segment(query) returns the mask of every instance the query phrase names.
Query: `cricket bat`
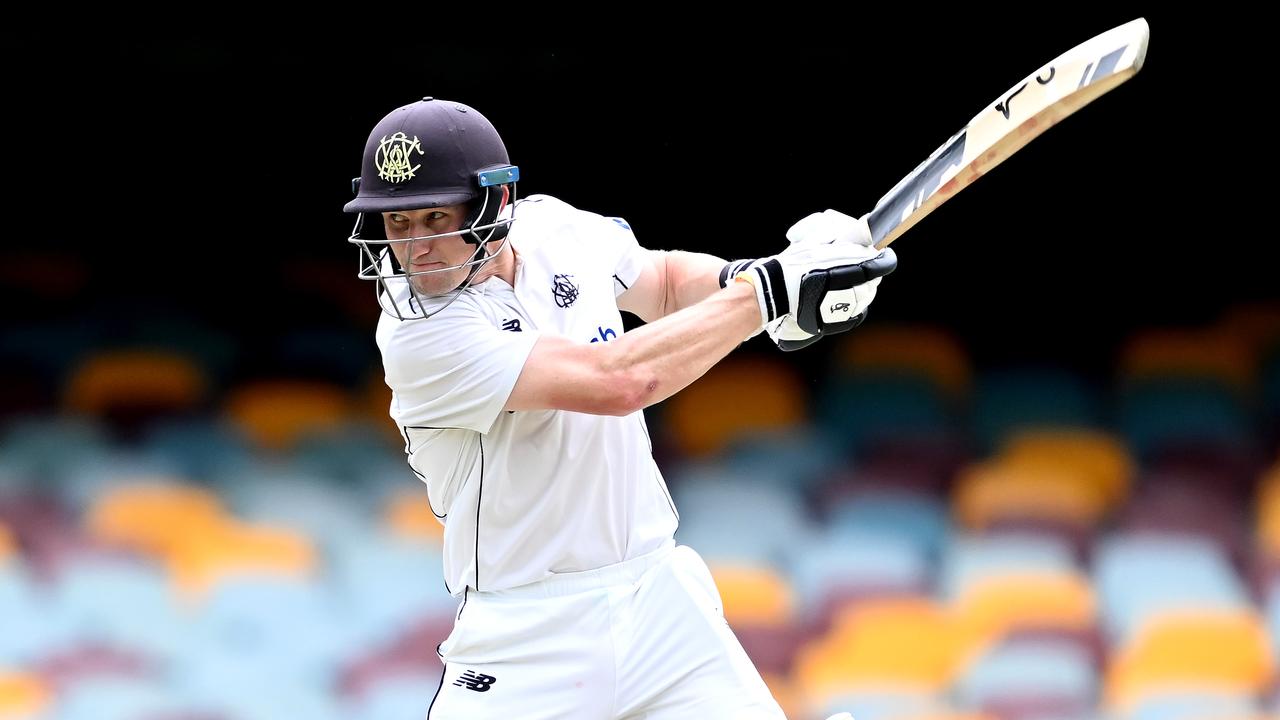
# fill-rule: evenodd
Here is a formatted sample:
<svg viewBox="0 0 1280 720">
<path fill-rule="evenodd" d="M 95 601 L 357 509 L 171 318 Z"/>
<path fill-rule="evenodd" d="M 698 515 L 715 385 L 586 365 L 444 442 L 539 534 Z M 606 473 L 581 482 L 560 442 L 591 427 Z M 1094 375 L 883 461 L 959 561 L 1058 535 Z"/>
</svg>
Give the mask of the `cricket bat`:
<svg viewBox="0 0 1280 720">
<path fill-rule="evenodd" d="M 867 219 L 873 240 L 878 249 L 886 247 L 935 209 L 1058 122 L 1135 75 L 1143 65 L 1149 34 L 1148 22 L 1140 18 L 1099 35 L 1062 54 L 997 98 L 879 200 Z"/>
</svg>

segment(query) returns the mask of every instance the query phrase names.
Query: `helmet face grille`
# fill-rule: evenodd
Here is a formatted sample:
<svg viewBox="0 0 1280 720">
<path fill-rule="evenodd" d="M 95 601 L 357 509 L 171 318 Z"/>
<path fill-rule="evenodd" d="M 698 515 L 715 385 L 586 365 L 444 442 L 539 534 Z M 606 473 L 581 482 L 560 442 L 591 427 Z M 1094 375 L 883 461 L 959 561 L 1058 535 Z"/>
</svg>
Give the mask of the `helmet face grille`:
<svg viewBox="0 0 1280 720">
<path fill-rule="evenodd" d="M 399 239 L 395 243 L 429 242 L 442 238 L 459 236 L 476 247 L 470 256 L 459 264 L 415 272 L 406 271 L 397 261 L 391 249 L 392 242 L 382 234 L 365 233 L 365 213 L 359 213 L 348 241 L 359 248 L 358 279 L 374 281 L 376 298 L 383 312 L 399 320 L 425 319 L 443 310 L 470 286 L 478 271 L 501 254 L 506 245 L 517 202 L 515 183 L 511 183 L 511 210 L 502 218 L 502 186 L 489 187 L 483 194 L 483 201 L 477 202 L 459 231 Z M 415 276 L 452 272 L 461 269 L 468 269 L 467 278 L 447 294 L 426 296 L 419 292 L 411 279 Z M 497 249 L 489 249 L 488 244 L 501 241 Z"/>
</svg>

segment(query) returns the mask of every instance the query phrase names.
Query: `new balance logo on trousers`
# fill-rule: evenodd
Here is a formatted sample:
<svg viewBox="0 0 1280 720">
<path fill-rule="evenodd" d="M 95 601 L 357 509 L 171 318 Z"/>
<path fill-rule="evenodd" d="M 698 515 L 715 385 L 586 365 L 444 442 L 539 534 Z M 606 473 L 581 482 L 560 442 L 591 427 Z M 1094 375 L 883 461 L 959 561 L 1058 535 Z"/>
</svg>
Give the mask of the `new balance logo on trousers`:
<svg viewBox="0 0 1280 720">
<path fill-rule="evenodd" d="M 496 681 L 495 676 L 477 673 L 471 670 L 467 670 L 457 679 L 453 683 L 454 686 L 465 687 L 470 690 L 481 692 L 487 692 Z"/>
</svg>

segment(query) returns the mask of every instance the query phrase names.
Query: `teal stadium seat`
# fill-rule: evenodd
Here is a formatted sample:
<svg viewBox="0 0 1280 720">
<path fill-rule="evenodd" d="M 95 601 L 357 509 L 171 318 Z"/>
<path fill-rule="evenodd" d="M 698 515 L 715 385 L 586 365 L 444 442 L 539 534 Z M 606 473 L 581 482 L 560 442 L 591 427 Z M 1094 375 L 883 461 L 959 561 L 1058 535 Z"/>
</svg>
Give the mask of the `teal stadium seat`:
<svg viewBox="0 0 1280 720">
<path fill-rule="evenodd" d="M 1017 369 L 985 374 L 977 380 L 971 415 L 972 434 L 984 453 L 994 452 L 1009 434 L 1030 427 L 1099 427 L 1104 419 L 1099 395 L 1083 378 L 1061 369 Z"/>
</svg>

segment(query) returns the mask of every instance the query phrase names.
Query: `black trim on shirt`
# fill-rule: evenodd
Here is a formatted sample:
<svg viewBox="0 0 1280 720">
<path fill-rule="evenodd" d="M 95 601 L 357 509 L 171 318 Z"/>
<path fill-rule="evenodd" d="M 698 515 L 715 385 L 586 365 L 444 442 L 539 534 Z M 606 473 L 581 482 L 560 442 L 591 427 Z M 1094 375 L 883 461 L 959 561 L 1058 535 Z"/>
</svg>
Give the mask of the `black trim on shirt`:
<svg viewBox="0 0 1280 720">
<path fill-rule="evenodd" d="M 427 496 L 429 507 L 434 516 L 441 520 L 447 519 L 448 514 L 441 515 L 435 511 L 434 504 L 430 495 L 430 487 L 426 477 L 415 469 L 411 463 L 407 463 L 412 471 L 427 486 Z M 446 428 L 427 426 L 402 426 L 404 435 L 406 440 L 406 453 L 411 456 L 413 454 L 412 443 L 412 439 L 408 431 L 410 429 L 447 430 L 456 428 Z"/>
<path fill-rule="evenodd" d="M 480 448 L 480 471 L 479 486 L 477 496 L 477 507 L 475 527 L 475 542 L 474 546 L 475 568 L 475 589 L 480 592 L 479 583 L 479 561 L 478 557 L 479 539 L 480 515 L 482 506 L 483 486 L 484 464 L 484 458 L 483 435 L 478 436 Z"/>
<path fill-rule="evenodd" d="M 670 508 L 676 520 L 678 529 L 680 522 L 680 517 L 678 512 L 675 507 L 671 496 L 663 481 L 659 472 L 655 472 L 654 475 L 655 480 L 659 485 L 660 489 L 666 498 Z"/>
<path fill-rule="evenodd" d="M 676 520 L 678 529 L 680 519 L 679 514 L 674 505 L 673 499 L 665 485 L 660 479 L 660 473 L 655 473 L 655 480 L 659 482 L 660 489 L 667 500 L 670 508 Z M 653 447 L 651 438 L 647 429 L 647 425 L 643 417 L 643 411 L 637 413 L 639 422 L 648 442 L 650 453 L 652 453 Z"/>
<path fill-rule="evenodd" d="M 455 622 L 459 621 L 464 610 L 467 602 L 469 598 L 469 587 L 464 587 L 464 597 L 462 602 L 456 614 L 455 618 Z"/>
</svg>

